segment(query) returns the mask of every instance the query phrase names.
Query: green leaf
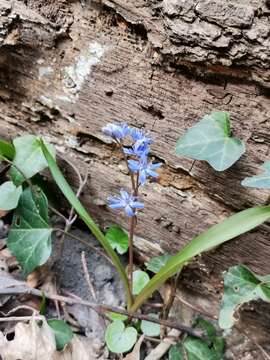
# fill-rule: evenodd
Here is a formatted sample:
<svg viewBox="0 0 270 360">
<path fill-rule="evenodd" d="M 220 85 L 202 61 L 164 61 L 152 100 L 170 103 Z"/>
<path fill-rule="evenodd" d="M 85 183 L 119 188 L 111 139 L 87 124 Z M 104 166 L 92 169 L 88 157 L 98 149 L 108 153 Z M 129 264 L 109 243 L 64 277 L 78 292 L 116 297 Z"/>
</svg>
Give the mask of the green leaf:
<svg viewBox="0 0 270 360">
<path fill-rule="evenodd" d="M 111 312 L 107 312 L 106 314 L 112 321 L 121 320 L 119 321 L 124 321 L 128 319 L 129 318 L 125 315 L 124 315 L 117 313 Z"/>
<path fill-rule="evenodd" d="M 47 167 L 47 162 L 45 157 L 40 146 L 40 139 L 33 135 L 25 135 L 15 139 L 13 142 L 16 150 L 15 157 L 13 162 L 15 166 L 19 169 L 26 178 L 30 178 Z M 48 150 L 53 157 L 55 157 L 55 151 L 51 145 L 47 145 Z"/>
<path fill-rule="evenodd" d="M 139 270 L 137 270 L 133 272 L 133 293 L 134 295 L 138 295 L 141 291 L 147 284 L 150 280 L 149 276 L 146 272 Z"/>
<path fill-rule="evenodd" d="M 170 277 L 176 273 L 196 256 L 240 235 L 256 227 L 265 221 L 270 218 L 270 206 L 260 206 L 245 210 L 231 216 L 220 223 L 210 228 L 196 237 L 179 252 L 168 261 L 165 267 L 164 267 L 150 280 L 141 293 L 137 296 L 133 305 L 130 311 L 136 311 L 151 294 L 156 290 Z"/>
<path fill-rule="evenodd" d="M 176 147 L 176 154 L 186 156 L 196 160 L 206 160 L 216 171 L 222 171 L 227 169 L 237 161 L 245 151 L 245 145 L 243 141 L 233 137 L 231 137 L 229 114 L 225 112 L 214 112 L 210 115 L 204 116 L 202 120 L 188 130 L 183 137 L 178 140 Z"/>
<path fill-rule="evenodd" d="M 165 266 L 169 259 L 170 260 L 172 256 L 173 255 L 166 254 L 152 258 L 147 262 L 145 263 L 147 270 L 154 272 L 152 273 L 156 273 L 158 272 Z"/>
<path fill-rule="evenodd" d="M 181 343 L 171 348 L 169 354 L 169 360 L 182 360 L 186 359 L 191 360 L 222 360 L 224 355 L 225 345 L 224 339 L 216 336 L 216 331 L 214 326 L 209 322 L 203 319 L 198 319 L 194 327 L 204 330 L 204 332 L 208 337 L 212 344 L 207 343 L 207 341 L 189 336 Z"/>
<path fill-rule="evenodd" d="M 10 160 L 14 160 L 13 159 L 15 155 L 15 151 L 14 146 L 10 143 L 3 140 L 0 140 L 0 159 L 1 157 L 2 156 Z"/>
<path fill-rule="evenodd" d="M 190 337 L 189 337 L 185 340 L 184 345 L 184 347 L 186 352 L 188 356 L 188 360 L 220 360 L 223 358 L 217 358 L 214 350 L 210 348 L 209 348 L 206 342 L 202 341 L 202 340 Z"/>
<path fill-rule="evenodd" d="M 270 275 L 264 276 L 259 276 L 250 271 L 248 268 L 242 265 L 238 265 L 230 268 L 224 275 L 224 291 L 219 318 L 219 324 L 222 329 L 227 329 L 233 326 L 235 320 L 233 314 L 242 305 L 253 300 L 261 299 L 270 302 Z"/>
<path fill-rule="evenodd" d="M 245 178 L 240 184 L 246 187 L 251 187 L 263 189 L 269 189 L 270 187 L 270 161 L 266 162 L 262 165 L 262 169 L 265 171 L 260 175 Z"/>
<path fill-rule="evenodd" d="M 154 323 L 150 321 L 142 320 L 141 325 L 141 329 L 142 331 L 146 336 L 155 337 L 160 335 L 160 324 Z M 154 318 L 158 319 L 158 315 L 156 314 L 151 314 L 151 313 L 148 315 Z"/>
<path fill-rule="evenodd" d="M 124 230 L 117 226 L 111 226 L 106 233 L 105 236 L 108 241 L 113 249 L 116 249 L 118 253 L 122 255 L 123 254 L 127 252 L 129 244 L 129 240 L 128 235 Z"/>
<path fill-rule="evenodd" d="M 40 141 L 41 147 L 45 157 L 47 161 L 52 175 L 56 183 L 66 198 L 78 214 L 101 244 L 111 259 L 119 274 L 123 282 L 126 291 L 128 306 L 129 308 L 132 303 L 132 294 L 130 293 L 128 279 L 124 268 L 119 258 L 110 245 L 104 235 L 88 213 L 78 199 L 62 174 L 54 158 L 45 144 L 41 139 Z"/>
<path fill-rule="evenodd" d="M 46 197 L 42 191 L 36 188 L 34 192 L 29 188 L 26 188 L 23 192 L 20 198 L 18 206 L 14 214 L 12 225 L 8 237 L 7 246 L 22 266 L 23 273 L 25 276 L 32 272 L 36 267 L 45 263 L 51 254 L 51 237 L 52 229 L 48 223 L 48 205 Z"/>
<path fill-rule="evenodd" d="M 46 309 L 46 297 L 44 293 L 42 293 L 42 297 L 41 302 L 39 307 L 39 311 L 40 315 L 44 315 L 45 317 Z"/>
<path fill-rule="evenodd" d="M 118 320 L 112 323 L 108 326 L 106 330 L 105 337 L 106 344 L 109 350 L 114 353 L 124 353 L 132 349 L 137 340 L 137 331 L 134 327 L 129 327 L 125 328 L 125 326 L 123 322 Z"/>
<path fill-rule="evenodd" d="M 13 166 L 11 166 L 8 172 L 8 174 L 13 183 L 17 186 L 21 185 L 25 180 L 25 177 Z"/>
<path fill-rule="evenodd" d="M 16 208 L 18 204 L 19 199 L 22 192 L 22 188 L 20 185 L 18 188 L 10 181 L 3 183 L 0 187 L 0 209 L 8 211 Z"/>
<path fill-rule="evenodd" d="M 72 340 L 73 334 L 72 330 L 68 324 L 61 320 L 53 319 L 49 319 L 47 322 L 49 326 L 50 326 L 54 333 L 56 342 L 56 347 L 58 351 L 62 350 L 65 346 L 67 344 Z"/>
<path fill-rule="evenodd" d="M 175 345 L 171 346 L 171 347 L 169 351 L 169 360 L 185 360 L 185 359 L 183 354 L 182 345 Z"/>
</svg>

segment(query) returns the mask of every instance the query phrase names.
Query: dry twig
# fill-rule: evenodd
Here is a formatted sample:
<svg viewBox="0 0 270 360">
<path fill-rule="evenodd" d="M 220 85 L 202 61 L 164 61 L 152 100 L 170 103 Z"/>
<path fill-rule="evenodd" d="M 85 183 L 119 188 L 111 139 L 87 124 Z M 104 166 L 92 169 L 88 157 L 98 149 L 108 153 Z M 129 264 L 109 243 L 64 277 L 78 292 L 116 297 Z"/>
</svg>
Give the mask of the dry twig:
<svg viewBox="0 0 270 360">
<path fill-rule="evenodd" d="M 86 306 L 91 308 L 95 311 L 100 314 L 106 314 L 106 312 L 113 312 L 128 316 L 136 319 L 149 321 L 155 323 L 184 332 L 192 336 L 199 338 L 205 339 L 204 331 L 197 330 L 182 324 L 177 323 L 169 320 L 161 320 L 142 314 L 136 313 L 132 313 L 126 310 L 111 306 L 107 305 L 90 302 L 76 298 L 67 297 L 63 296 L 50 294 L 33 288 L 29 288 L 25 286 L 16 286 L 8 288 L 0 289 L 0 295 L 8 295 L 29 294 L 40 297 L 46 296 L 45 297 L 51 300 L 55 300 L 69 304 L 78 304 Z"/>
</svg>

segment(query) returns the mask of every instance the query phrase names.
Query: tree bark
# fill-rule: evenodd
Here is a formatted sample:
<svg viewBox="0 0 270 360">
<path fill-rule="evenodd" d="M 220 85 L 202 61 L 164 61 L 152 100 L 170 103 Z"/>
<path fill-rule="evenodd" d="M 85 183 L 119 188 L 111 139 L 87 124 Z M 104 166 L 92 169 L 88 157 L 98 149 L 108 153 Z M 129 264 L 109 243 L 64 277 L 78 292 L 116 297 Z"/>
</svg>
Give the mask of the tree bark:
<svg viewBox="0 0 270 360">
<path fill-rule="evenodd" d="M 124 121 L 134 126 L 145 128 L 155 139 L 151 156 L 164 163 L 158 183 L 148 184 L 142 192 L 145 203 L 145 210 L 140 217 L 135 242 L 138 256 L 145 258 L 166 252 L 175 253 L 196 235 L 234 212 L 256 204 L 268 203 L 268 191 L 249 190 L 240 186 L 240 180 L 249 175 L 258 173 L 261 163 L 269 158 L 269 111 L 270 9 L 265 1 L 254 1 L 182 0 L 146 1 L 103 0 L 99 2 L 81 1 L 30 0 L 26 2 L 0 0 L 0 135 L 11 139 L 25 132 L 41 134 L 55 145 L 58 151 L 72 160 L 83 173 L 89 167 L 91 177 L 82 200 L 103 227 L 115 222 L 127 228 L 126 218 L 107 210 L 105 198 L 118 192 L 119 188 L 129 186 L 123 158 L 116 149 L 102 134 L 101 127 L 112 121 Z M 267 224 L 197 259 L 182 275 L 186 293 L 195 292 L 213 313 L 217 312 L 219 298 L 223 288 L 221 272 L 231 266 L 242 262 L 263 275 L 270 272 L 269 224 Z M 194 162 L 173 154 L 176 140 L 203 116 L 215 110 L 230 111 L 234 134 L 247 142 L 247 152 L 231 169 L 220 173 L 214 171 L 204 162 Z M 250 311 L 245 313 L 248 322 L 260 327 L 259 340 L 263 342 L 269 329 L 269 316 L 259 317 Z M 76 186 L 76 177 L 72 172 L 69 176 L 71 182 Z"/>
</svg>

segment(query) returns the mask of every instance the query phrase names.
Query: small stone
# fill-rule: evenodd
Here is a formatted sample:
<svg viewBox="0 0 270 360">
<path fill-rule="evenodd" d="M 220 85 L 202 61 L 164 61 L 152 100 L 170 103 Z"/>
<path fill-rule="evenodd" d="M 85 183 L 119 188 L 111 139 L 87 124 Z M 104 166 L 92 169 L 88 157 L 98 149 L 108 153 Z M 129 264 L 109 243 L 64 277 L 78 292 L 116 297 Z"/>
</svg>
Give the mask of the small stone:
<svg viewBox="0 0 270 360">
<path fill-rule="evenodd" d="M 111 267 L 104 265 L 98 265 L 95 269 L 95 280 L 100 283 L 105 283 L 113 279 L 113 272 Z"/>
</svg>

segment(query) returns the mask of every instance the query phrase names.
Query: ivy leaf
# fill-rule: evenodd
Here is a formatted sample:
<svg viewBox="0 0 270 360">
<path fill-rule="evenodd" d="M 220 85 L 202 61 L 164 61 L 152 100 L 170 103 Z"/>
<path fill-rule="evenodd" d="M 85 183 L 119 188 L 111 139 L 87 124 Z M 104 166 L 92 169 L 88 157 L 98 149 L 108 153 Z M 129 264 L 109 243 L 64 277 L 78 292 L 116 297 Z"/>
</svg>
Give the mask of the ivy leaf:
<svg viewBox="0 0 270 360">
<path fill-rule="evenodd" d="M 270 302 L 270 275 L 264 276 L 260 276 L 253 273 L 246 267 L 242 265 L 238 265 L 230 268 L 224 275 L 224 293 L 221 304 L 221 308 L 219 316 L 219 324 L 221 328 L 226 329 L 232 327 L 235 320 L 233 315 L 236 309 L 238 309 L 243 304 L 255 300 L 261 299 Z"/>
<path fill-rule="evenodd" d="M 62 350 L 65 346 L 66 344 L 70 342 L 73 336 L 73 333 L 71 329 L 67 323 L 62 320 L 53 319 L 49 319 L 47 322 L 49 326 L 50 326 L 54 333 L 56 342 L 56 346 L 57 350 Z"/>
<path fill-rule="evenodd" d="M 105 236 L 108 241 L 113 249 L 116 249 L 118 253 L 122 255 L 123 254 L 127 252 L 129 244 L 128 234 L 121 228 L 117 226 L 111 226 L 106 233 Z"/>
<path fill-rule="evenodd" d="M 23 272 L 25 276 L 32 272 L 36 267 L 45 263 L 51 254 L 51 237 L 52 229 L 48 223 L 48 204 L 47 199 L 43 192 L 36 187 L 33 192 L 30 188 L 26 188 L 23 192 L 20 198 L 18 206 L 14 214 L 12 225 L 8 237 L 7 246 L 22 266 Z"/>
<path fill-rule="evenodd" d="M 211 344 L 208 344 L 207 341 L 189 336 L 181 343 L 171 348 L 169 354 L 169 360 L 182 360 L 186 359 L 191 360 L 222 360 L 225 348 L 225 343 L 223 338 L 216 336 L 216 331 L 213 325 L 209 322 L 203 319 L 198 319 L 196 323 L 195 322 L 195 327 L 203 330 L 211 342 Z"/>
<path fill-rule="evenodd" d="M 150 321 L 142 320 L 141 325 L 141 329 L 142 331 L 146 336 L 155 337 L 160 335 L 160 324 L 154 323 Z M 148 315 L 154 318 L 158 319 L 158 315 L 156 314 L 151 314 L 151 313 Z"/>
<path fill-rule="evenodd" d="M 0 186 L 0 209 L 8 211 L 16 208 L 18 204 L 19 199 L 22 192 L 22 188 L 21 186 L 17 187 L 11 181 L 7 181 Z"/>
<path fill-rule="evenodd" d="M 186 156 L 196 160 L 206 160 L 216 171 L 222 171 L 227 169 L 237 161 L 245 151 L 245 145 L 243 141 L 231 136 L 229 114 L 225 112 L 214 112 L 210 115 L 207 115 L 200 121 L 186 132 L 183 137 L 178 140 L 176 147 L 176 154 Z"/>
<path fill-rule="evenodd" d="M 146 272 L 139 270 L 137 270 L 133 272 L 133 295 L 138 295 L 141 291 L 146 285 L 150 280 L 149 276 Z"/>
<path fill-rule="evenodd" d="M 152 258 L 147 262 L 145 263 L 147 270 L 148 270 L 154 273 L 158 273 L 161 269 L 161 268 L 165 266 L 172 256 L 168 254 L 166 254 Z"/>
<path fill-rule="evenodd" d="M 39 138 L 33 135 L 28 134 L 17 138 L 13 141 L 15 148 L 16 154 L 15 152 L 15 157 L 13 162 L 16 167 L 21 170 L 21 171 L 25 177 L 30 178 L 47 167 L 47 162 L 42 150 L 41 147 Z M 50 145 L 46 145 L 53 157 L 55 157 L 55 153 L 54 148 Z"/>
<path fill-rule="evenodd" d="M 261 174 L 256 176 L 250 177 L 245 178 L 240 184 L 246 187 L 252 187 L 264 189 L 269 189 L 270 187 L 270 161 L 267 162 L 266 162 L 262 165 L 262 169 L 265 171 Z"/>
<path fill-rule="evenodd" d="M 133 327 L 125 327 L 124 323 L 121 321 L 117 320 L 112 323 L 107 327 L 105 335 L 105 341 L 108 348 L 111 352 L 116 353 L 124 353 L 132 349 L 137 340 L 137 330 Z"/>
<path fill-rule="evenodd" d="M 185 359 L 183 354 L 182 345 L 175 345 L 171 346 L 171 347 L 169 351 L 169 360 L 185 360 Z"/>
</svg>

